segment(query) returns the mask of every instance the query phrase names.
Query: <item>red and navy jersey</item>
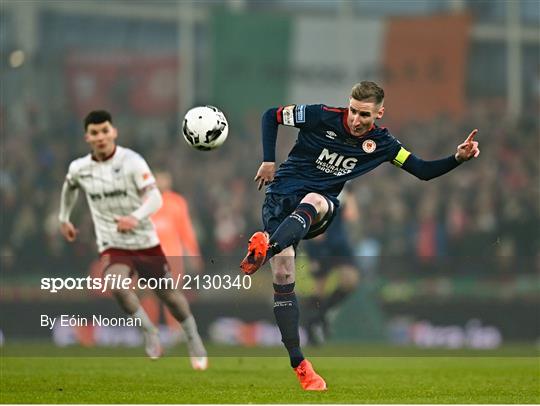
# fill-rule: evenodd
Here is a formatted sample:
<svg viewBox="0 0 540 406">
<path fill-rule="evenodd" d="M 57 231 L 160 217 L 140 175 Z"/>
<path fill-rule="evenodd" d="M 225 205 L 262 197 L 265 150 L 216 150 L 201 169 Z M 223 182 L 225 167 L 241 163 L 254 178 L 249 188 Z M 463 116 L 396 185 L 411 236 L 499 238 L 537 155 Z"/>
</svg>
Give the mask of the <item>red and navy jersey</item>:
<svg viewBox="0 0 540 406">
<path fill-rule="evenodd" d="M 384 162 L 391 161 L 398 166 L 401 166 L 409 153 L 402 148 L 401 144 L 386 128 L 374 126 L 368 133 L 361 137 L 352 136 L 347 125 L 348 108 L 333 108 L 319 104 L 317 105 L 290 105 L 277 109 L 277 122 L 282 125 L 293 126 L 300 129 L 297 140 L 286 161 L 282 163 L 276 173 L 274 181 L 267 187 L 267 193 L 291 194 L 315 192 L 336 198 L 347 181 L 360 176 L 374 169 Z"/>
</svg>

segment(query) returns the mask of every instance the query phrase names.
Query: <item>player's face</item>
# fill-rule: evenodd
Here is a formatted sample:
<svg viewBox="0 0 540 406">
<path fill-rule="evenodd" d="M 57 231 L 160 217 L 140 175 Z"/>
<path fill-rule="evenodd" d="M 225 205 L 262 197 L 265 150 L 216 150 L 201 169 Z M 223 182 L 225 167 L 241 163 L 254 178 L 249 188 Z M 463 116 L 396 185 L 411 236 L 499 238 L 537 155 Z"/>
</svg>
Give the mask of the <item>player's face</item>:
<svg viewBox="0 0 540 406">
<path fill-rule="evenodd" d="M 115 140 L 117 136 L 117 132 L 110 122 L 106 121 L 107 122 L 96 124 L 89 124 L 85 134 L 85 140 L 90 146 L 93 153 L 99 157 L 105 157 L 110 155 L 114 150 L 115 144 Z"/>
<path fill-rule="evenodd" d="M 355 100 L 357 99 L 350 98 L 349 103 L 349 108 L 347 120 L 347 123 L 352 135 L 360 137 L 367 133 L 371 128 L 376 120 L 382 117 L 384 113 L 384 108 L 382 104 L 377 104 L 373 102 Z"/>
</svg>

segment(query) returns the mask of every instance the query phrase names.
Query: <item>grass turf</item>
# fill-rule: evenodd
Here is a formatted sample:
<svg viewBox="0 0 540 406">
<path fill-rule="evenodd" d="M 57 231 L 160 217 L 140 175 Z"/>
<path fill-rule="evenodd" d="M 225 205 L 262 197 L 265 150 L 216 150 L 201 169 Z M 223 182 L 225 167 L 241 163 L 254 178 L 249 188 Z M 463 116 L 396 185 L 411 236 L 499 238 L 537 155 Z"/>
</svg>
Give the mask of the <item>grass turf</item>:
<svg viewBox="0 0 540 406">
<path fill-rule="evenodd" d="M 490 352 L 490 356 L 464 356 L 465 352 L 447 352 L 446 356 L 417 356 L 405 351 L 406 356 L 400 356 L 399 350 L 393 349 L 390 357 L 356 356 L 340 357 L 322 356 L 310 358 L 317 370 L 327 380 L 329 391 L 322 393 L 303 392 L 300 388 L 286 358 L 273 356 L 282 353 L 279 349 L 266 351 L 265 356 L 249 357 L 248 353 L 262 353 L 255 350 L 239 350 L 243 355 L 226 357 L 224 348 L 210 348 L 210 353 L 222 354 L 211 358 L 209 370 L 202 372 L 191 371 L 188 358 L 167 356 L 155 362 L 139 356 L 141 349 L 117 350 L 118 356 L 92 356 L 95 350 L 82 348 L 57 349 L 51 346 L 47 357 L 28 357 L 37 347 L 43 356 L 45 347 L 29 345 L 10 348 L 3 347 L 0 369 L 0 402 L 7 403 L 285 403 L 540 403 L 540 365 L 537 356 L 496 356 L 509 351 Z M 330 350 L 308 350 L 308 354 L 322 355 Z"/>
</svg>

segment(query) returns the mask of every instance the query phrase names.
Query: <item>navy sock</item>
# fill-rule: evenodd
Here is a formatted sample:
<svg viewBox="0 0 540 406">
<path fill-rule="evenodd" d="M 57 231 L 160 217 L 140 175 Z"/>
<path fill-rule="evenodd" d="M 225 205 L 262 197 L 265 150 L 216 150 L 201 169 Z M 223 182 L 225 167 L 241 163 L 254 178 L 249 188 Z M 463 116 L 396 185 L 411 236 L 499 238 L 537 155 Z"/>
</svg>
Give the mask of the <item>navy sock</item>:
<svg viewBox="0 0 540 406">
<path fill-rule="evenodd" d="M 270 249 L 268 258 L 275 255 L 290 246 L 298 243 L 308 232 L 313 221 L 317 215 L 317 211 L 315 207 L 308 203 L 300 203 L 293 213 L 290 214 L 279 226 L 270 238 Z"/>
<path fill-rule="evenodd" d="M 295 368 L 305 359 L 300 349 L 299 328 L 299 309 L 297 299 L 294 290 L 295 282 L 285 285 L 280 285 L 274 284 L 274 313 L 277 324 L 280 330 L 283 342 L 289 354 L 291 366 Z"/>
</svg>

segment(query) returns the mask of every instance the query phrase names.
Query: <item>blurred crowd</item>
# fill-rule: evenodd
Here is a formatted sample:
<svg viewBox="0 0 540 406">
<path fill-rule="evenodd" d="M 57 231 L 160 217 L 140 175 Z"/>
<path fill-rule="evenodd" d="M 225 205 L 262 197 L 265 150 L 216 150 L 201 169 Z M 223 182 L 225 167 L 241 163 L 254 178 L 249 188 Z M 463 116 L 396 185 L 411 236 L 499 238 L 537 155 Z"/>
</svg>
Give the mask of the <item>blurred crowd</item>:
<svg viewBox="0 0 540 406">
<path fill-rule="evenodd" d="M 458 271 L 464 261 L 469 264 L 467 272 L 496 272 L 509 273 L 538 271 L 539 245 L 539 148 L 538 117 L 534 112 L 524 113 L 521 119 L 513 122 L 505 120 L 504 106 L 477 102 L 472 104 L 467 116 L 459 121 L 441 117 L 429 122 L 413 122 L 390 130 L 406 147 L 424 160 L 449 156 L 473 128 L 479 128 L 480 157 L 445 176 L 429 182 L 423 182 L 389 164 L 384 164 L 375 171 L 352 182 L 351 187 L 360 210 L 360 221 L 347 226 L 359 259 L 377 257 L 382 271 L 427 272 L 433 264 L 443 264 L 448 271 Z M 57 218 L 61 186 L 70 161 L 87 153 L 81 120 L 67 109 L 54 108 L 45 104 L 28 103 L 16 112 L 4 106 L 0 117 L 2 128 L 2 161 L 0 173 L 0 191 L 2 211 L 1 266 L 5 276 L 27 277 L 53 273 L 76 274 L 97 255 L 90 216 L 82 194 L 72 219 L 80 231 L 78 241 L 72 245 L 63 241 L 58 230 Z M 153 169 L 166 169 L 173 175 L 175 190 L 187 198 L 205 260 L 215 257 L 241 258 L 250 234 L 261 227 L 260 210 L 264 194 L 258 191 L 253 180 L 262 158 L 259 124 L 261 112 L 249 112 L 240 121 L 230 117 L 229 140 L 217 151 L 201 152 L 190 149 L 180 135 L 180 125 L 177 117 L 162 119 L 137 117 L 128 111 L 112 112 L 119 135 L 118 143 L 141 153 Z M 283 161 L 295 138 L 295 130 L 281 129 L 278 141 L 278 159 Z"/>
</svg>

